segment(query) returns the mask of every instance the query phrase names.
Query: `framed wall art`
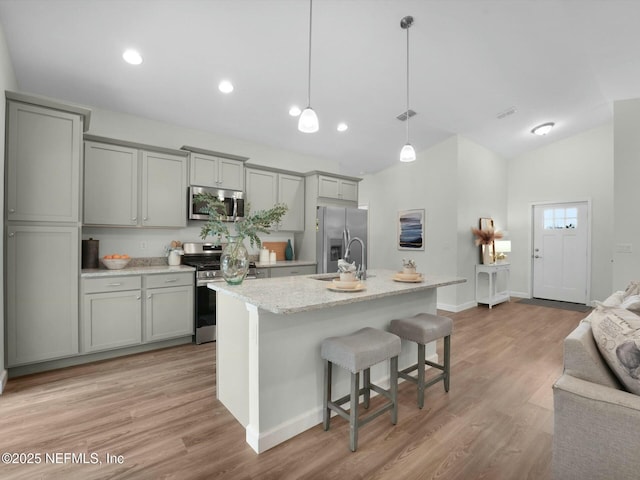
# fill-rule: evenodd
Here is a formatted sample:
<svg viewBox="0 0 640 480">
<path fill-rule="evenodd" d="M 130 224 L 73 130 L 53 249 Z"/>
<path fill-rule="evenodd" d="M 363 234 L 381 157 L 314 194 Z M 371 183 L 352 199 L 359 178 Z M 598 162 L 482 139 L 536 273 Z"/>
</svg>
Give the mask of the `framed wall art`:
<svg viewBox="0 0 640 480">
<path fill-rule="evenodd" d="M 425 250 L 425 245 L 424 237 L 425 231 L 425 209 L 416 209 L 412 210 L 399 211 L 398 216 L 398 250 Z"/>
</svg>

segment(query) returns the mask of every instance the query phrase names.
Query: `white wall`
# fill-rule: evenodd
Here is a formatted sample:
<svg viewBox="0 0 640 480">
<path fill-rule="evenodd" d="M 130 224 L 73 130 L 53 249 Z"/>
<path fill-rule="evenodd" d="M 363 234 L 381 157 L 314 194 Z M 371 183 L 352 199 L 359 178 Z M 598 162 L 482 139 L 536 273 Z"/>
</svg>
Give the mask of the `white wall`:
<svg viewBox="0 0 640 480">
<path fill-rule="evenodd" d="M 249 158 L 248 163 L 263 165 L 303 173 L 314 170 L 331 171 L 339 174 L 339 163 L 256 144 L 234 138 L 156 121 L 131 115 L 95 108 L 88 106 L 92 111 L 90 133 L 96 135 L 168 148 L 178 149 L 185 145 L 241 156 Z M 100 240 L 100 254 L 117 253 L 126 253 L 134 257 L 154 257 L 164 255 L 164 249 L 172 240 L 189 241 L 202 241 L 200 234 L 201 222 L 189 222 L 189 227 L 182 229 L 89 228 L 83 228 L 83 239 L 94 238 Z M 293 245 L 293 232 L 275 232 L 260 238 L 267 241 L 284 241 L 291 239 Z M 146 243 L 147 248 L 141 248 L 142 242 Z"/>
<path fill-rule="evenodd" d="M 0 91 L 11 90 L 17 90 L 17 83 L 2 27 L 0 27 Z M 4 343 L 4 325 L 0 330 L 0 394 L 2 391 L 2 382 L 5 362 Z M 0 145 L 4 145 L 5 133 L 5 113 L 6 103 L 3 98 L 1 103 L 0 120 Z M 0 311 L 4 311 L 4 274 L 0 279 Z M 0 211 L 4 211 L 4 181 L 0 186 Z M 5 151 L 3 147 L 2 152 L 2 170 L 4 173 Z M 3 251 L 4 235 L 0 237 L 0 251 Z M 0 265 L 4 273 L 4 256 L 0 256 Z"/>
<path fill-rule="evenodd" d="M 531 292 L 531 211 L 533 203 L 574 201 L 591 199 L 592 203 L 592 247 L 591 300 L 603 300 L 611 293 L 612 275 L 613 187 L 613 124 L 606 124 L 520 156 L 509 161 L 508 176 L 508 223 L 513 252 L 509 255 L 511 263 L 511 291 L 522 296 L 529 296 Z"/>
<path fill-rule="evenodd" d="M 371 268 L 400 268 L 402 258 L 410 257 L 416 260 L 418 270 L 426 274 L 459 276 L 467 279 L 467 283 L 457 286 L 445 287 L 438 292 L 438 306 L 453 311 L 475 305 L 475 265 L 478 261 L 478 252 L 470 228 L 477 225 L 479 216 L 493 217 L 500 226 L 506 219 L 506 161 L 484 148 L 459 136 L 453 136 L 443 142 L 427 150 L 418 153 L 416 162 L 406 164 L 399 163 L 378 173 L 366 177 L 360 184 L 360 204 L 369 204 L 370 260 Z M 424 251 L 405 251 L 397 249 L 397 224 L 398 210 L 423 209 L 426 213 Z"/>
<path fill-rule="evenodd" d="M 640 280 L 640 221 L 638 221 L 638 206 L 640 206 L 640 189 L 637 184 L 640 177 L 640 137 L 639 133 L 640 119 L 640 99 L 635 99 L 614 102 L 614 163 L 615 167 L 614 182 L 614 233 L 612 243 L 617 244 L 630 244 L 633 252 L 627 253 L 619 252 L 613 246 L 613 273 L 612 290 L 623 290 L 631 280 Z"/>
</svg>

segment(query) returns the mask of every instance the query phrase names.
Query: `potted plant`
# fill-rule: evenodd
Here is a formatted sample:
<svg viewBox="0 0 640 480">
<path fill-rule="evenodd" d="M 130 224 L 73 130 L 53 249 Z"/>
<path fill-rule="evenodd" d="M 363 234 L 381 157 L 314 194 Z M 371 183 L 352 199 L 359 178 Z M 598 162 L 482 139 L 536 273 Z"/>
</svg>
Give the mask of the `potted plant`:
<svg viewBox="0 0 640 480">
<path fill-rule="evenodd" d="M 491 227 L 481 229 L 472 227 L 471 230 L 475 237 L 475 242 L 476 246 L 482 246 L 483 264 L 491 264 L 495 262 L 493 249 L 494 240 L 503 238 L 503 233 L 496 231 Z"/>
<path fill-rule="evenodd" d="M 416 264 L 414 260 L 412 259 L 402 259 L 403 265 L 403 273 L 406 274 L 415 274 L 416 272 Z"/>
<path fill-rule="evenodd" d="M 244 239 L 249 238 L 251 247 L 256 246 L 260 248 L 262 244 L 258 234 L 269 234 L 272 226 L 278 223 L 289 208 L 284 204 L 276 204 L 271 209 L 257 211 L 251 215 L 248 205 L 244 219 L 234 221 L 235 234 L 231 234 L 229 230 L 229 222 L 222 222 L 222 214 L 225 210 L 224 205 L 217 197 L 208 193 L 201 193 L 196 196 L 196 200 L 204 204 L 203 210 L 210 215 L 207 221 L 202 227 L 200 236 L 203 240 L 208 236 L 217 236 L 218 240 L 223 235 L 227 237 L 228 241 L 221 255 L 221 269 L 223 277 L 229 285 L 241 284 L 247 273 L 249 266 L 249 255 L 244 244 Z"/>
</svg>

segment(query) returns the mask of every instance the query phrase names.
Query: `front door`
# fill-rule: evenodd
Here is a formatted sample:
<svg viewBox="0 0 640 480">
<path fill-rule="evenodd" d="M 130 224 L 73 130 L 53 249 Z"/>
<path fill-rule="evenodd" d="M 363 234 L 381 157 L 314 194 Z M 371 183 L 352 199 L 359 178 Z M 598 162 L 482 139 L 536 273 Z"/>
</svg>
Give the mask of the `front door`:
<svg viewBox="0 0 640 480">
<path fill-rule="evenodd" d="M 587 303 L 588 270 L 588 245 L 589 229 L 588 202 L 535 205 L 533 209 L 533 297 L 538 298 L 579 303 Z"/>
</svg>

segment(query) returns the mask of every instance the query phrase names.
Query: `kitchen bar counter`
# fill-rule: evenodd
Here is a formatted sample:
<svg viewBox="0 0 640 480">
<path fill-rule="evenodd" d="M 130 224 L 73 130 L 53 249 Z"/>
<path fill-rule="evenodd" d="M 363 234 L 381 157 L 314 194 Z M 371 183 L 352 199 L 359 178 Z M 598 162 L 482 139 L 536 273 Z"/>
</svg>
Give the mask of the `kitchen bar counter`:
<svg viewBox="0 0 640 480">
<path fill-rule="evenodd" d="M 235 287 L 221 282 L 209 284 L 209 288 L 217 291 L 217 311 L 216 382 L 218 398 L 245 428 L 247 442 L 258 454 L 322 422 L 323 363 L 320 357 L 320 345 L 323 339 L 331 336 L 348 334 L 367 326 L 386 330 L 391 320 L 424 312 L 436 313 L 438 287 L 452 287 L 467 280 L 451 276 L 426 276 L 423 283 L 404 283 L 392 281 L 392 270 L 371 270 L 365 283 L 366 289 L 360 292 L 334 292 L 327 289 L 331 282 L 318 280 L 317 277 L 332 277 L 336 274 L 313 275 L 265 279 L 259 282 L 247 281 Z M 349 392 L 349 373 L 338 368 L 334 371 L 332 388 L 335 399 Z M 403 341 L 398 367 L 404 368 L 416 362 L 417 349 L 415 344 Z M 374 383 L 388 385 L 389 367 L 386 361 L 371 368 L 371 378 Z M 427 360 L 437 361 L 436 349 L 434 342 L 426 347 Z"/>
</svg>

